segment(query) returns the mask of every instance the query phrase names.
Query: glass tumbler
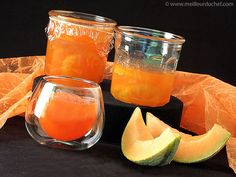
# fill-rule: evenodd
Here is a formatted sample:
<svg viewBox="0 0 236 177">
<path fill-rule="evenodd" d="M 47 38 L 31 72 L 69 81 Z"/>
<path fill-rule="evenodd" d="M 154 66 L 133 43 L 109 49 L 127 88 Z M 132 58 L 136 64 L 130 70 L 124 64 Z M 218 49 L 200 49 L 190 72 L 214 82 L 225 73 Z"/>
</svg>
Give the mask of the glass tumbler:
<svg viewBox="0 0 236 177">
<path fill-rule="evenodd" d="M 145 28 L 129 26 L 120 26 L 115 29 L 116 34 L 115 41 L 115 56 L 113 68 L 111 88 L 111 93 L 116 99 L 126 103 L 144 106 L 155 107 L 162 106 L 169 102 L 173 85 L 174 77 L 174 73 L 176 69 L 182 46 L 185 41 L 183 37 L 166 32 Z"/>
<path fill-rule="evenodd" d="M 86 79 L 99 83 L 102 81 L 108 54 L 110 50 L 113 46 L 114 28 L 116 26 L 116 22 L 114 20 L 100 16 L 78 12 L 57 10 L 53 10 L 49 12 L 49 23 L 46 29 L 46 31 L 48 38 L 46 54 L 45 71 L 46 75 L 51 75 L 68 76 Z"/>
<path fill-rule="evenodd" d="M 100 139 L 104 125 L 104 106 L 102 93 L 99 85 L 91 81 L 76 78 L 61 76 L 45 76 L 40 81 L 35 88 L 27 106 L 26 113 L 26 122 L 25 122 L 27 130 L 31 137 L 41 144 L 53 147 L 65 149 L 80 150 L 86 149 L 92 146 Z"/>
</svg>

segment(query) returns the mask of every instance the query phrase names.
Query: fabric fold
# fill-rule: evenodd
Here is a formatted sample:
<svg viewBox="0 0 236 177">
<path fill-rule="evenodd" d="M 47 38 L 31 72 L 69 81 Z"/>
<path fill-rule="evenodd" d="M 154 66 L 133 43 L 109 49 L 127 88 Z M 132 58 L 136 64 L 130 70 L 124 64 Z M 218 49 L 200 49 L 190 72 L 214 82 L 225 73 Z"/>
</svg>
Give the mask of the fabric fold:
<svg viewBox="0 0 236 177">
<path fill-rule="evenodd" d="M 16 58 L 0 59 L 0 78 L 1 82 L 0 91 L 0 129 L 4 125 L 8 118 L 18 115 L 25 113 L 27 102 L 28 104 L 28 98 L 30 97 L 33 80 L 36 77 L 43 74 L 44 62 L 44 56 L 34 56 L 32 57 L 22 57 Z"/>
</svg>

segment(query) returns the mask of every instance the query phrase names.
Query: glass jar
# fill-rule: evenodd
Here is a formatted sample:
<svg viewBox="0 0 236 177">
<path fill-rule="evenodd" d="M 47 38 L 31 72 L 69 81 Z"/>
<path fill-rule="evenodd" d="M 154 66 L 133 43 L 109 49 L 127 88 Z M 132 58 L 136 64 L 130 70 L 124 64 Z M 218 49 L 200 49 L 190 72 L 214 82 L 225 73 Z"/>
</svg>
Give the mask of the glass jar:
<svg viewBox="0 0 236 177">
<path fill-rule="evenodd" d="M 46 54 L 45 73 L 48 75 L 53 75 L 68 76 L 86 79 L 99 83 L 102 81 L 108 54 L 112 47 L 113 42 L 114 28 L 116 26 L 116 22 L 111 19 L 95 15 L 78 12 L 68 11 L 53 10 L 49 12 L 49 23 L 46 29 L 47 34 L 48 38 Z"/>
<path fill-rule="evenodd" d="M 100 139 L 104 125 L 104 107 L 103 98 L 100 86 L 94 82 L 75 78 L 60 76 L 45 76 L 40 81 L 35 88 L 26 110 L 26 126 L 27 130 L 32 137 L 34 139 L 41 144 L 53 147 L 76 150 L 81 150 L 86 149 L 92 146 Z"/>
<path fill-rule="evenodd" d="M 120 26 L 116 28 L 115 49 L 115 58 L 113 68 L 111 88 L 111 94 L 118 100 L 128 103 L 137 105 L 155 107 L 164 105 L 169 102 L 174 79 L 174 74 L 176 69 L 182 46 L 185 41 L 183 37 L 169 33 L 152 29 L 128 26 Z"/>
</svg>

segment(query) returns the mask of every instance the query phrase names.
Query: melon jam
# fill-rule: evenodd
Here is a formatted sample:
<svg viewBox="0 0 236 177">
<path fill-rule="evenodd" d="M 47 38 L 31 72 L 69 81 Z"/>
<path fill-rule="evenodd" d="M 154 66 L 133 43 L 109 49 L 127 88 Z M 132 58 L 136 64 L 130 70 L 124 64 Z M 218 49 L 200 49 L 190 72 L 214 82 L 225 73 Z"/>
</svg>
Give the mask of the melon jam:
<svg viewBox="0 0 236 177">
<path fill-rule="evenodd" d="M 31 137 L 41 144 L 57 148 L 72 150 L 83 150 L 91 147 L 98 142 L 101 137 L 104 125 L 104 105 L 102 93 L 100 86 L 97 83 L 83 79 L 64 76 L 44 76 L 36 86 L 30 99 L 26 109 L 26 128 Z"/>
<path fill-rule="evenodd" d="M 116 28 L 115 57 L 112 76 L 111 93 L 116 99 L 126 103 L 144 106 L 155 107 L 162 106 L 169 102 L 173 85 L 174 77 L 182 45 L 185 41 L 183 37 L 169 33 L 151 29 L 127 26 L 120 26 Z"/>
<path fill-rule="evenodd" d="M 108 54 L 112 46 L 113 41 L 114 27 L 116 26 L 116 22 L 111 19 L 86 13 L 67 11 L 53 10 L 49 12 L 49 23 L 46 29 L 48 37 L 47 47 L 46 54 L 45 73 L 48 75 L 55 75 L 68 76 L 86 79 L 99 83 L 102 81 Z"/>
</svg>

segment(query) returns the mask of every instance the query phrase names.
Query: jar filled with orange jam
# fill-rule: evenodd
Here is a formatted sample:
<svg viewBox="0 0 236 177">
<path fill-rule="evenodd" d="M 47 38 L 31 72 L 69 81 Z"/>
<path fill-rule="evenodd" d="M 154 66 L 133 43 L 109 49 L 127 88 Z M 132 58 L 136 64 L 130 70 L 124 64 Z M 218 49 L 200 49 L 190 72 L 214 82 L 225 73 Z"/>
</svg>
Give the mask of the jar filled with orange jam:
<svg viewBox="0 0 236 177">
<path fill-rule="evenodd" d="M 95 15 L 78 12 L 53 10 L 49 12 L 49 23 L 46 29 L 47 34 L 48 38 L 46 54 L 45 71 L 46 75 L 55 75 L 68 76 L 86 79 L 99 83 L 102 81 L 108 54 L 112 46 L 113 41 L 114 29 L 116 25 L 115 21 L 111 19 Z"/>
<path fill-rule="evenodd" d="M 174 77 L 182 45 L 185 41 L 183 37 L 179 36 L 173 34 L 152 29 L 128 26 L 120 26 L 116 28 L 115 57 L 113 68 L 111 88 L 111 93 L 116 99 L 126 103 L 144 106 L 155 107 L 162 106 L 169 102 L 173 85 Z"/>
</svg>

